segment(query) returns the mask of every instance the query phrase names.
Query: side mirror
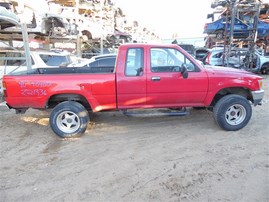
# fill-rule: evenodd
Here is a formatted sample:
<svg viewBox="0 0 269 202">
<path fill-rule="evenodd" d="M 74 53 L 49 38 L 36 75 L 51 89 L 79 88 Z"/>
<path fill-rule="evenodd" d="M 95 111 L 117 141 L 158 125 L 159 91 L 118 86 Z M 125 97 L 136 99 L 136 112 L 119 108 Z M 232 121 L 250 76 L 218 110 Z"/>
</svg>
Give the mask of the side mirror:
<svg viewBox="0 0 269 202">
<path fill-rule="evenodd" d="M 143 73 L 143 68 L 141 67 L 137 69 L 136 70 L 137 72 L 136 76 L 141 76 Z"/>
<path fill-rule="evenodd" d="M 184 79 L 188 78 L 188 72 L 185 64 L 182 64 L 181 71 L 182 75 Z"/>
</svg>

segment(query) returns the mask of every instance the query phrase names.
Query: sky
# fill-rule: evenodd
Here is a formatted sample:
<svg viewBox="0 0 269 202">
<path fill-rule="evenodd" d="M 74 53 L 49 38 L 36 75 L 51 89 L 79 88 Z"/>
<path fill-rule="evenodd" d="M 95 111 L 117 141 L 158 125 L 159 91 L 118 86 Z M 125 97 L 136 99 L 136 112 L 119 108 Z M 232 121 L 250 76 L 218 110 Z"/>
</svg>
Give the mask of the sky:
<svg viewBox="0 0 269 202">
<path fill-rule="evenodd" d="M 166 1 L 158 0 L 115 0 L 117 6 L 122 8 L 124 14 L 133 19 L 138 21 L 138 23 L 144 25 L 157 33 L 160 37 L 165 38 L 172 38 L 172 35 L 176 33 L 178 37 L 176 38 L 181 38 L 196 37 L 203 36 L 203 29 L 204 25 L 207 21 L 206 17 L 208 13 L 212 13 L 211 4 L 211 0 L 164 0 Z"/>
</svg>

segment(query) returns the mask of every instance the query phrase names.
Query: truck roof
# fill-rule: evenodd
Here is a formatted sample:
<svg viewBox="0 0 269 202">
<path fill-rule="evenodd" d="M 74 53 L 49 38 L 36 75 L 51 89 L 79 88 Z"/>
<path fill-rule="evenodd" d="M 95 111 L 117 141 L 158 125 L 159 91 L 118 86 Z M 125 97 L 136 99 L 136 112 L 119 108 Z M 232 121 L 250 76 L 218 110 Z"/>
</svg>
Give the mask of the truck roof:
<svg viewBox="0 0 269 202">
<path fill-rule="evenodd" d="M 141 46 L 146 48 L 147 47 L 165 47 L 176 48 L 180 47 L 176 44 L 152 44 L 136 43 L 125 43 L 127 44 L 122 44 L 121 47 L 141 47 Z"/>
</svg>

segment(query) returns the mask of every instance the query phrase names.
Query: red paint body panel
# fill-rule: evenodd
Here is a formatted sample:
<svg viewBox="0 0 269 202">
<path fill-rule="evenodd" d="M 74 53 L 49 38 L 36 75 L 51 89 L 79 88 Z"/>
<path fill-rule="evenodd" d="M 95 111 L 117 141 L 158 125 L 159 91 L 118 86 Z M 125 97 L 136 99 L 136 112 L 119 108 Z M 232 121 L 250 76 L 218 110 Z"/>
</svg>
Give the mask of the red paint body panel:
<svg viewBox="0 0 269 202">
<path fill-rule="evenodd" d="M 181 74 L 177 73 L 168 74 L 166 73 L 152 73 L 148 74 L 147 85 L 147 104 L 151 106 L 155 106 L 156 105 L 160 107 L 165 106 L 175 107 L 180 106 L 186 106 L 201 105 L 204 101 L 207 94 L 208 86 L 208 79 L 206 73 L 197 72 L 189 73 L 188 79 L 184 79 Z M 155 82 L 150 79 L 156 75 L 161 78 L 160 82 Z"/>
<path fill-rule="evenodd" d="M 117 76 L 117 95 L 118 107 L 119 109 L 136 108 L 141 108 L 145 107 L 146 103 L 146 76 L 145 72 L 142 76 L 137 77 L 125 76 L 125 66 L 127 62 L 126 59 L 127 51 L 129 46 L 122 46 L 120 50 L 119 51 L 116 68 Z M 144 62 L 144 66 L 146 65 L 145 60 Z"/>
<path fill-rule="evenodd" d="M 253 91 L 261 89 L 260 88 L 258 81 L 262 79 L 263 78 L 259 76 L 249 72 L 232 68 L 222 67 L 206 66 L 206 70 L 208 74 L 209 82 L 208 95 L 205 101 L 204 105 L 206 106 L 210 105 L 211 102 L 215 95 L 221 90 L 226 88 L 237 87 L 248 89 Z"/>
<path fill-rule="evenodd" d="M 77 94 L 83 96 L 88 100 L 92 107 L 93 111 L 107 110 L 116 109 L 116 99 L 115 78 L 115 74 L 104 74 L 100 75 L 90 74 L 79 74 L 73 75 L 68 74 L 64 75 L 45 75 L 23 76 L 5 76 L 4 80 L 6 84 L 6 89 L 9 95 L 5 98 L 8 105 L 14 108 L 30 108 L 45 109 L 47 102 L 51 96 L 59 94 Z"/>
<path fill-rule="evenodd" d="M 209 106 L 216 93 L 225 88 L 230 87 L 240 87 L 252 90 L 260 90 L 258 82 L 262 77 L 243 71 L 234 69 L 217 67 L 204 67 L 177 45 L 161 45 L 139 44 L 127 44 L 120 46 L 116 63 L 115 73 L 105 74 L 66 74 L 34 75 L 24 75 L 4 76 L 3 80 L 5 84 L 6 102 L 12 108 L 30 108 L 45 109 L 49 100 L 53 95 L 68 94 L 75 94 L 83 96 L 89 103 L 93 111 L 112 110 L 134 108 L 152 108 L 190 106 Z M 189 72 L 188 78 L 185 80 L 180 72 L 152 72 L 150 66 L 150 49 L 155 47 L 160 48 L 170 48 L 178 50 L 186 56 L 197 67 L 199 71 L 195 72 Z M 127 52 L 129 48 L 141 48 L 143 51 L 143 63 L 142 61 L 143 73 L 139 76 L 126 76 L 125 72 Z M 153 81 L 153 77 L 160 77 L 159 81 Z"/>
</svg>

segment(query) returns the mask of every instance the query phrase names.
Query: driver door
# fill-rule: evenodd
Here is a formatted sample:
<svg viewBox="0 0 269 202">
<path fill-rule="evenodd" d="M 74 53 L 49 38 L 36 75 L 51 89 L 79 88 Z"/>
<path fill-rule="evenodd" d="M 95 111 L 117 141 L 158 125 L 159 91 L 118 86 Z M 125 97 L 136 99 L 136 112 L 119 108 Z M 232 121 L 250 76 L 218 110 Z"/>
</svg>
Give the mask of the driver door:
<svg viewBox="0 0 269 202">
<path fill-rule="evenodd" d="M 158 107 L 170 107 L 198 105 L 204 102 L 208 87 L 208 83 L 207 74 L 201 69 L 191 59 L 177 49 L 171 48 L 150 48 L 150 58 L 149 62 L 150 70 L 147 76 L 147 105 Z M 184 63 L 187 67 L 188 73 L 188 78 L 184 79 L 181 72 L 181 68 Z"/>
</svg>

